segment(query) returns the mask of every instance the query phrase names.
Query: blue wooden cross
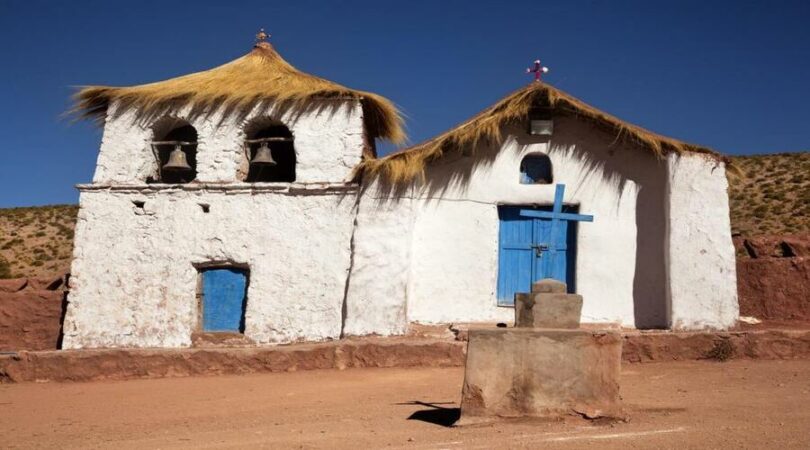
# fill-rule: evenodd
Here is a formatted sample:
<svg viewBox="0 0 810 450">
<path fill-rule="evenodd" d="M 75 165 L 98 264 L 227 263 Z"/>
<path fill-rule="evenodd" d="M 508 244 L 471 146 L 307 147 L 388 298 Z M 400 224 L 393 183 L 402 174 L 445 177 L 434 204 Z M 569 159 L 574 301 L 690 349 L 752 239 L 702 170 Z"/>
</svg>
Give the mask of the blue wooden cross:
<svg viewBox="0 0 810 450">
<path fill-rule="evenodd" d="M 553 211 L 525 210 L 520 210 L 520 216 L 547 219 L 551 219 L 550 241 L 548 245 L 548 250 L 552 259 L 557 251 L 555 239 L 556 230 L 561 220 L 572 221 L 593 222 L 594 216 L 590 215 L 567 213 L 562 213 L 565 184 L 556 184 L 555 197 L 553 207 Z M 554 267 L 552 262 L 550 267 Z"/>
</svg>

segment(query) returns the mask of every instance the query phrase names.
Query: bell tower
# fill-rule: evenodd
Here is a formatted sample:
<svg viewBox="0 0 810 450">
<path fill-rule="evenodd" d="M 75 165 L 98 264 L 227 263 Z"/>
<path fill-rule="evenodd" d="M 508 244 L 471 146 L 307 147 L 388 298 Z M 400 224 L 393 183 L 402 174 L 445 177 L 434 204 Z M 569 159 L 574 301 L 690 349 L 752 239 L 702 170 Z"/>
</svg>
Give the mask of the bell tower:
<svg viewBox="0 0 810 450">
<path fill-rule="evenodd" d="M 249 53 L 220 67 L 163 81 L 128 87 L 88 87 L 77 93 L 78 107 L 85 115 L 104 118 L 104 132 L 93 183 L 80 186 L 80 213 L 75 236 L 76 255 L 72 268 L 72 286 L 65 321 L 64 348 L 109 347 L 184 347 L 201 333 L 234 333 L 247 342 L 260 344 L 339 339 L 342 327 L 342 310 L 351 260 L 351 243 L 359 186 L 354 180 L 354 170 L 369 154 L 370 143 L 379 138 L 397 141 L 403 137 L 398 112 L 389 101 L 372 93 L 357 91 L 299 71 L 278 54 L 262 29 Z M 311 295 L 312 286 L 318 286 L 318 296 Z M 224 319 L 213 312 L 228 311 Z"/>
</svg>

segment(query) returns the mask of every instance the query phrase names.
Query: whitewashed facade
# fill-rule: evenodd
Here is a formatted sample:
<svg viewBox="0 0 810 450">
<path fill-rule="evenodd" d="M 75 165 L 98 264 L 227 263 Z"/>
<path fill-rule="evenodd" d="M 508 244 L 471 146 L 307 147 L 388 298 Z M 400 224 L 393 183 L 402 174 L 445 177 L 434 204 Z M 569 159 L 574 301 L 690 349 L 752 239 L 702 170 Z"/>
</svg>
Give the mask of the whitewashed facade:
<svg viewBox="0 0 810 450">
<path fill-rule="evenodd" d="M 348 181 L 365 147 L 362 109 L 357 101 L 331 103 L 313 114 L 286 116 L 270 109 L 257 110 L 238 120 L 228 116 L 189 117 L 188 111 L 175 111 L 170 115 L 190 122 L 198 131 L 197 182 L 171 185 L 145 183 L 158 167 L 149 143 L 154 138 L 151 123 L 141 120 L 132 112 L 109 111 L 93 184 L 80 186 L 80 211 L 77 223 L 69 302 L 64 327 L 64 348 L 109 347 L 189 347 L 192 333 L 200 330 L 198 271 L 208 266 L 231 266 L 248 268 L 250 275 L 245 313 L 245 336 L 259 344 L 340 338 L 345 287 L 351 263 L 351 243 L 358 186 Z M 285 123 L 293 134 L 297 161 L 297 177 L 294 183 L 248 183 L 238 180 L 239 167 L 247 162 L 243 149 L 244 129 L 253 120 L 270 116 Z"/>
<path fill-rule="evenodd" d="M 189 106 L 153 118 L 110 104 L 93 183 L 79 186 L 80 203 L 63 343 L 65 348 L 131 347 L 183 347 L 192 345 L 192 335 L 201 332 L 200 272 L 211 267 L 238 267 L 249 272 L 243 316 L 245 338 L 256 345 L 336 339 L 350 335 L 393 335 L 406 333 L 410 323 L 510 322 L 514 310 L 497 304 L 499 205 L 551 205 L 556 183 L 566 184 L 565 202 L 596 218 L 577 227 L 576 291 L 584 296 L 582 322 L 607 323 L 631 328 L 722 329 L 735 325 L 738 315 L 734 253 L 730 233 L 725 165 L 711 156 L 687 153 L 660 158 L 573 116 L 556 116 L 552 137 L 531 136 L 523 126 L 504 126 L 502 143 L 447 157 L 429 166 L 423 179 L 392 189 L 379 180 L 353 181 L 353 170 L 369 151 L 361 101 L 336 99 L 295 114 L 266 105 L 236 115 L 217 110 L 195 115 Z M 265 118 L 285 124 L 292 134 L 297 162 L 295 182 L 250 183 L 241 180 L 248 162 L 243 145 L 249 125 Z M 147 182 L 159 169 L 149 142 L 158 139 L 155 129 L 167 117 L 184 121 L 197 131 L 197 179 L 184 185 Z M 546 154 L 553 165 L 553 184 L 519 184 L 520 161 L 529 154 Z"/>
<path fill-rule="evenodd" d="M 393 196 L 380 186 L 370 186 L 360 201 L 353 260 L 366 263 L 354 266 L 347 304 L 347 331 L 359 334 L 372 332 L 398 334 L 410 323 L 511 322 L 514 314 L 512 308 L 498 306 L 497 298 L 499 205 L 552 205 L 556 183 L 566 184 L 565 204 L 578 205 L 581 212 L 596 216 L 593 223 L 581 223 L 577 232 L 576 291 L 584 297 L 582 322 L 605 323 L 631 328 L 724 329 L 734 325 L 738 317 L 734 252 L 730 232 L 727 184 L 724 164 L 706 155 L 688 154 L 661 159 L 632 145 L 615 143 L 615 138 L 578 119 L 566 117 L 555 120 L 555 134 L 549 139 L 531 138 L 523 128 L 507 128 L 502 146 L 478 149 L 473 156 L 452 156 L 429 168 L 424 180 Z M 519 184 L 518 177 L 522 157 L 537 153 L 548 154 L 554 167 L 554 183 L 545 185 Z"/>
</svg>

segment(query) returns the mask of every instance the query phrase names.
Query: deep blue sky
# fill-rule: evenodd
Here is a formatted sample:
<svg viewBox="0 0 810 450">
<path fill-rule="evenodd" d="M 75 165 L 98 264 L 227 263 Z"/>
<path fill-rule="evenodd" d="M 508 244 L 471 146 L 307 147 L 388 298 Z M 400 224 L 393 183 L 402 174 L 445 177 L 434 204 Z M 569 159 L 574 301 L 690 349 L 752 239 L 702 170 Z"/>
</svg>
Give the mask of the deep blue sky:
<svg viewBox="0 0 810 450">
<path fill-rule="evenodd" d="M 101 133 L 92 123 L 73 124 L 59 118 L 68 107 L 72 86 L 87 84 L 131 85 L 159 80 L 220 65 L 249 51 L 257 28 L 264 27 L 272 34 L 271 42 L 287 60 L 300 69 L 358 89 L 369 90 L 390 98 L 405 112 L 410 140 L 417 143 L 457 124 L 530 80 L 522 71 L 537 57 L 550 67 L 549 82 L 599 108 L 660 133 L 706 145 L 731 155 L 807 150 L 810 136 L 810 2 L 806 1 L 523 1 L 322 1 L 64 1 L 0 0 L 0 203 L 0 207 L 75 202 L 78 196 L 72 185 L 91 180 Z"/>
</svg>

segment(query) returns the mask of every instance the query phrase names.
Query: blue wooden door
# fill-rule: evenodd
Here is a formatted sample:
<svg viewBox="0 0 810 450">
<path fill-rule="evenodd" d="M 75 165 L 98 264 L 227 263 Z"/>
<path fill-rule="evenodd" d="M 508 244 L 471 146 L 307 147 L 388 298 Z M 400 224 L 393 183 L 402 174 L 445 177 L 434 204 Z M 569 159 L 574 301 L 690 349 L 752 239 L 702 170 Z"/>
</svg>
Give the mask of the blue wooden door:
<svg viewBox="0 0 810 450">
<path fill-rule="evenodd" d="M 242 270 L 229 268 L 205 270 L 202 274 L 203 280 L 202 304 L 203 316 L 203 331 L 210 332 L 244 332 L 244 312 L 246 301 L 246 293 L 247 279 L 246 272 Z"/>
<path fill-rule="evenodd" d="M 551 220 L 521 216 L 519 212 L 530 210 L 552 211 L 552 207 L 542 207 L 536 208 L 512 206 L 500 206 L 499 211 L 500 224 L 499 241 L 499 261 L 497 295 L 499 305 L 510 306 L 514 304 L 514 294 L 518 292 L 529 292 L 533 281 L 548 278 L 552 278 L 565 282 L 570 293 L 575 291 L 574 281 L 576 221 L 560 221 L 552 236 Z M 576 212 L 576 207 L 564 207 L 563 212 Z"/>
</svg>

